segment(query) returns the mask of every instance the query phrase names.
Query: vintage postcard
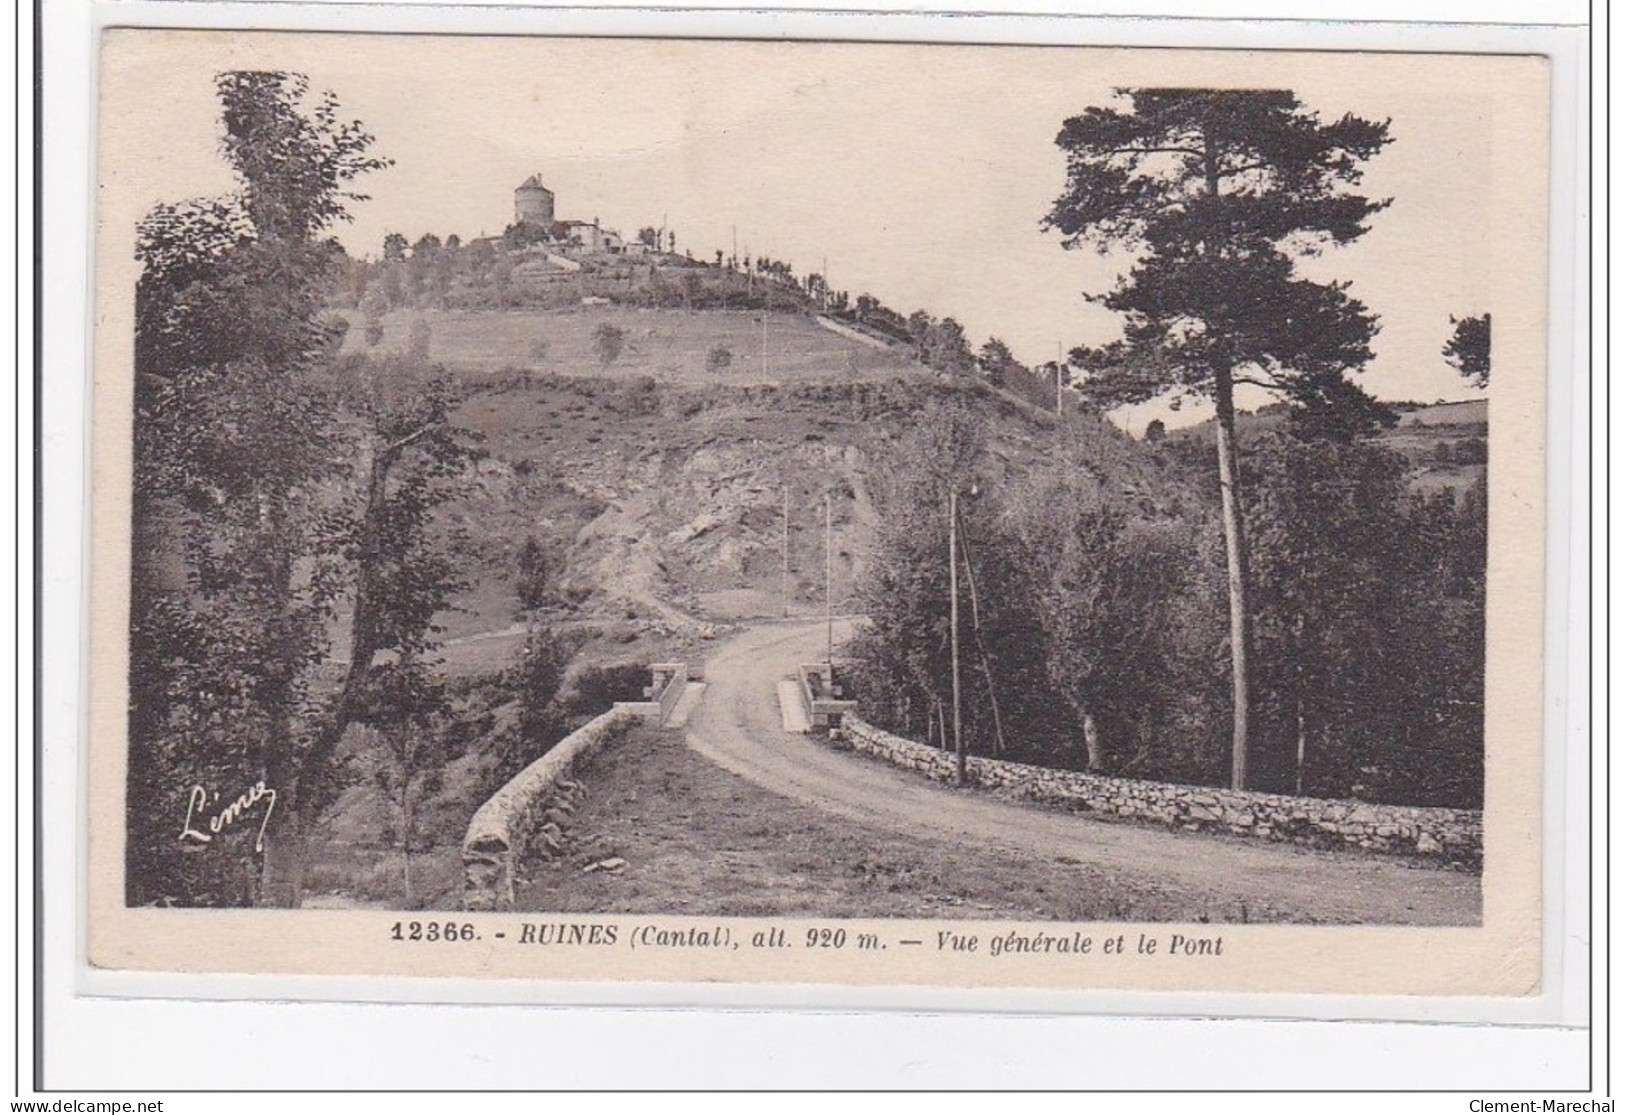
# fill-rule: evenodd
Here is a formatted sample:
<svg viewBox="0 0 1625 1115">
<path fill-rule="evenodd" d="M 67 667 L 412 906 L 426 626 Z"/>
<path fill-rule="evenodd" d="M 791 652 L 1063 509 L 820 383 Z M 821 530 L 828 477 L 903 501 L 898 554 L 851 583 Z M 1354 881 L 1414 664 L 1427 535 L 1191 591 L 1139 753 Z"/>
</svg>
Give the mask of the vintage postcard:
<svg viewBox="0 0 1625 1115">
<path fill-rule="evenodd" d="M 1502 996 L 1540 992 L 1545 547 L 1549 72 L 1541 56 L 121 30 L 102 38 L 98 97 L 92 622 L 86 892 L 88 965 L 110 971 L 524 979 L 562 981 Z"/>
</svg>

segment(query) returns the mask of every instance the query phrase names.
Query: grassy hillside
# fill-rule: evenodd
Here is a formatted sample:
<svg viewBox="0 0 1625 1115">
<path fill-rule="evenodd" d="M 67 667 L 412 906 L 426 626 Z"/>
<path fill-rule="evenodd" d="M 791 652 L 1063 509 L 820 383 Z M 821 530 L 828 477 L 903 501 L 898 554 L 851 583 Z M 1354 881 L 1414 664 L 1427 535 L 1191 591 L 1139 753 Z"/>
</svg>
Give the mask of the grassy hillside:
<svg viewBox="0 0 1625 1115">
<path fill-rule="evenodd" d="M 876 349 L 823 328 L 809 315 L 777 312 L 767 314 L 765 364 L 763 313 L 744 311 L 691 312 L 679 309 L 642 309 L 620 306 L 578 306 L 569 308 L 496 311 L 397 310 L 383 317 L 382 349 L 407 349 L 414 321 L 429 327 L 429 358 L 473 380 L 509 368 L 556 374 L 624 378 L 648 375 L 661 380 L 688 383 L 746 383 L 837 374 L 851 376 L 894 370 L 912 363 L 903 355 Z M 605 324 L 624 331 L 624 350 L 613 363 L 604 364 L 594 344 L 594 332 Z M 364 351 L 367 347 L 360 315 L 353 313 L 344 351 Z M 729 354 L 726 367 L 716 368 L 711 355 L 720 350 Z"/>
</svg>

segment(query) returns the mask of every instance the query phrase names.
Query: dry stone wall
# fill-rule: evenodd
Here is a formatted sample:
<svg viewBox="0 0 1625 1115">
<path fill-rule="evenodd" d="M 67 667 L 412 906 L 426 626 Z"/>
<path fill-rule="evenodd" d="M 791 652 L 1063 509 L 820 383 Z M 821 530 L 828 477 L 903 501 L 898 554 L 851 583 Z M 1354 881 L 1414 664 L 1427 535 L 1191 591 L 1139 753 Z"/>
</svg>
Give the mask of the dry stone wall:
<svg viewBox="0 0 1625 1115">
<path fill-rule="evenodd" d="M 967 779 L 971 784 L 1017 798 L 1076 810 L 1157 823 L 1181 830 L 1219 832 L 1322 847 L 1355 847 L 1372 851 L 1409 855 L 1472 866 L 1481 863 L 1483 838 L 1481 811 L 1387 805 L 1356 801 L 1328 800 L 1117 778 L 972 756 L 967 759 Z M 956 777 L 954 754 L 887 733 L 848 713 L 841 723 L 841 738 L 851 749 L 950 784 Z"/>
<path fill-rule="evenodd" d="M 570 734 L 498 790 L 474 815 L 461 846 L 464 869 L 464 909 L 473 910 L 512 909 L 518 866 L 533 852 L 558 848 L 563 836 L 563 828 L 585 791 L 569 777 L 577 764 L 645 718 L 637 705 L 620 705 Z"/>
</svg>

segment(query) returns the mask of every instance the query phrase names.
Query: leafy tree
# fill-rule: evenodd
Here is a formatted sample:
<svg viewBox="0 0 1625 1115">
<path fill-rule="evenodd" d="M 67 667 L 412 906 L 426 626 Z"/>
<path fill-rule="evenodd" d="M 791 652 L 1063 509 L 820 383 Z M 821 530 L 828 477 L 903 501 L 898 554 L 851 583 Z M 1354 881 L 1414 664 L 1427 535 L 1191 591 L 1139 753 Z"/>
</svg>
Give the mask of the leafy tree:
<svg viewBox="0 0 1625 1115">
<path fill-rule="evenodd" d="M 625 341 L 625 331 L 610 323 L 606 322 L 598 324 L 593 333 L 593 346 L 601 364 L 606 367 L 616 362 L 622 354 Z"/>
<path fill-rule="evenodd" d="M 231 199 L 155 210 L 140 228 L 137 450 L 131 682 L 131 898 L 298 905 L 306 839 L 344 781 L 338 745 L 348 727 L 371 715 L 382 657 L 422 660 L 433 644 L 433 618 L 457 587 L 450 539 L 433 523 L 470 450 L 448 419 L 456 391 L 443 379 L 424 380 L 419 367 L 352 357 L 335 364 L 337 331 L 322 313 L 340 256 L 319 234 L 345 214 L 348 181 L 389 164 L 369 154 L 373 139 L 357 123 L 341 123 L 331 94 L 307 106 L 307 84 L 295 74 L 227 73 L 217 78 L 227 135 L 223 148 L 241 184 Z M 148 839 L 153 823 L 167 829 L 175 810 L 161 795 L 177 779 L 207 778 L 224 793 L 261 782 L 277 794 L 253 861 L 232 894 L 175 865 L 177 855 Z M 336 683 L 328 672 L 327 634 L 340 598 L 350 597 L 350 646 Z"/>
<path fill-rule="evenodd" d="M 558 699 L 563 685 L 569 656 L 567 650 L 551 630 L 544 626 L 536 626 L 528 634 L 519 669 L 519 712 L 517 749 L 503 764 L 504 771 L 510 775 L 549 749 L 563 734 L 568 719 Z"/>
<path fill-rule="evenodd" d="M 496 249 L 488 239 L 481 239 L 470 244 L 468 252 L 468 263 L 470 275 L 477 285 L 482 285 L 489 280 L 489 273 L 497 258 Z"/>
<path fill-rule="evenodd" d="M 556 225 L 551 229 L 542 227 L 531 222 L 522 221 L 506 226 L 502 239 L 508 250 L 519 250 L 540 243 L 562 238 L 564 226 Z"/>
<path fill-rule="evenodd" d="M 1319 385 L 1303 392 L 1287 410 L 1288 427 L 1294 435 L 1303 440 L 1325 439 L 1342 442 L 1348 442 L 1397 425 L 1399 416 L 1392 408 L 1372 397 L 1339 373 L 1323 375 Z"/>
<path fill-rule="evenodd" d="M 886 476 L 875 492 L 881 511 L 874 559 L 859 592 L 871 625 L 852 652 L 864 663 L 865 699 L 872 713 L 908 732 L 932 722 L 940 731 L 950 707 L 951 665 L 948 548 L 949 490 L 956 487 L 967 494 L 985 461 L 987 434 L 977 416 L 966 407 L 934 403 L 922 411 L 912 433 L 891 453 Z M 981 734 L 973 712 L 988 704 L 973 697 L 962 702 L 970 720 L 967 736 L 972 742 Z M 970 652 L 968 622 L 961 627 L 962 653 Z M 968 617 L 970 601 L 967 594 L 960 603 Z"/>
<path fill-rule="evenodd" d="M 429 356 L 432 339 L 432 327 L 421 318 L 414 318 L 409 329 L 408 353 L 415 361 L 426 363 Z"/>
<path fill-rule="evenodd" d="M 1136 518 L 1119 493 L 1081 489 L 1073 477 L 1051 477 L 1041 498 L 1025 500 L 1017 521 L 1027 565 L 1033 576 L 1035 630 L 1042 640 L 1046 687 L 1071 715 L 1062 723 L 1064 761 L 1079 749 L 1088 769 L 1207 783 L 1220 771 L 1223 751 L 1211 745 L 1222 683 L 1213 668 L 1221 636 L 1212 594 L 1221 590 L 1207 569 L 1212 547 L 1203 536 L 1207 521 L 1147 521 Z"/>
<path fill-rule="evenodd" d="M 1331 245 L 1348 244 L 1366 231 L 1366 219 L 1386 205 L 1343 189 L 1361 179 L 1361 165 L 1389 142 L 1387 125 L 1347 115 L 1325 124 L 1287 91 L 1140 88 L 1123 91 L 1124 108 L 1094 106 L 1065 122 L 1056 142 L 1067 157 L 1067 185 L 1043 223 L 1063 234 L 1065 246 L 1131 252 L 1136 262 L 1113 290 L 1093 299 L 1125 317 L 1124 338 L 1099 349 L 1075 349 L 1072 361 L 1090 374 L 1082 387 L 1086 398 L 1103 405 L 1143 401 L 1169 392 L 1210 396 L 1217 408 L 1216 436 L 1230 594 L 1233 695 L 1232 785 L 1242 788 L 1248 780 L 1248 652 L 1247 553 L 1238 489 L 1233 391 L 1238 383 L 1257 384 L 1308 406 L 1348 397 L 1343 373 L 1367 363 L 1376 320 L 1340 283 L 1315 283 L 1296 274 L 1295 258 Z"/>
<path fill-rule="evenodd" d="M 1459 464 L 1484 465 L 1488 463 L 1488 450 L 1487 441 L 1483 438 L 1474 437 L 1465 439 L 1460 442 L 1455 453 L 1455 462 Z"/>
<path fill-rule="evenodd" d="M 533 536 L 527 538 L 521 547 L 517 559 L 517 579 L 516 586 L 521 608 L 527 615 L 542 612 L 553 603 L 559 571 L 559 562 Z"/>
<path fill-rule="evenodd" d="M 215 79 L 226 133 L 221 148 L 239 183 L 230 197 L 156 207 L 139 226 L 132 527 L 129 832 L 126 869 L 128 900 L 231 904 L 287 898 L 281 824 L 296 813 L 310 735 L 300 712 L 312 704 L 311 672 L 323 653 L 328 612 L 340 586 L 330 551 L 321 551 L 335 510 L 324 500 L 339 455 L 335 409 L 319 377 L 341 334 L 323 314 L 343 252 L 322 235 L 360 195 L 348 189 L 354 178 L 389 164 L 369 153 L 373 140 L 357 122 L 341 122 L 331 93 L 309 104 L 306 79 L 282 72 L 227 72 Z M 230 793 L 261 781 L 278 792 L 275 818 L 264 838 L 234 847 L 177 847 L 171 823 L 189 783 Z"/>
<path fill-rule="evenodd" d="M 399 261 L 390 261 L 385 263 L 380 273 L 379 289 L 387 305 L 392 308 L 404 305 L 407 300 L 403 275 L 404 264 Z"/>
<path fill-rule="evenodd" d="M 390 307 L 387 299 L 380 290 L 370 290 L 362 302 L 360 308 L 364 317 L 365 327 L 364 337 L 368 348 L 374 348 L 381 344 L 385 336 L 384 316 L 388 313 Z"/>
<path fill-rule="evenodd" d="M 1156 443 L 1166 439 L 1166 425 L 1162 419 L 1153 419 L 1147 426 L 1144 437 L 1145 442 Z"/>
<path fill-rule="evenodd" d="M 397 762 L 405 840 L 410 841 L 413 780 L 427 770 L 436 747 L 432 721 L 446 713 L 446 698 L 439 684 L 427 671 L 439 642 L 435 616 L 449 607 L 454 594 L 465 587 L 455 555 L 467 545 L 461 531 L 440 526 L 437 513 L 461 488 L 464 472 L 475 453 L 472 436 L 450 421 L 458 396 L 454 382 L 410 357 L 375 360 L 363 357 L 340 366 L 338 387 L 361 448 L 354 471 L 360 481 L 359 512 L 337 524 L 329 544 L 353 571 L 348 659 L 337 692 L 312 724 L 310 742 L 301 755 L 290 814 L 282 825 L 282 840 L 293 846 L 295 867 L 302 867 L 303 842 L 342 786 L 337 760 L 339 744 L 352 724 L 367 724 L 381 731 Z M 298 877 L 295 873 L 287 901 L 298 904 Z"/>
<path fill-rule="evenodd" d="M 977 363 L 990 384 L 999 387 L 1006 386 L 1010 372 L 1017 362 L 1008 346 L 998 338 L 990 338 L 983 346 L 977 357 Z"/>
<path fill-rule="evenodd" d="M 1258 580 L 1254 606 L 1260 747 L 1257 776 L 1268 788 L 1331 797 L 1358 797 L 1476 806 L 1482 766 L 1482 613 L 1476 588 L 1482 585 L 1484 553 L 1476 525 L 1482 518 L 1469 497 L 1459 509 L 1451 493 L 1415 497 L 1408 488 L 1409 462 L 1377 443 L 1310 444 L 1268 435 L 1244 459 L 1250 480 L 1247 512 Z"/>
<path fill-rule="evenodd" d="M 638 230 L 637 237 L 638 242 L 650 248 L 658 248 L 660 238 L 659 231 L 653 227 L 646 226 Z"/>
<path fill-rule="evenodd" d="M 420 814 L 424 800 L 442 788 L 442 776 L 448 756 L 449 734 L 445 725 L 451 706 L 444 686 L 418 661 L 409 656 L 383 666 L 374 672 L 367 706 L 356 719 L 370 728 L 380 744 L 373 749 L 372 780 L 394 811 L 394 824 L 388 828 L 401 855 L 401 888 L 404 907 L 417 908 L 412 869 L 413 857 L 422 836 Z"/>
<path fill-rule="evenodd" d="M 1451 317 L 1450 321 L 1454 327 L 1453 333 L 1442 350 L 1443 357 L 1465 378 L 1480 388 L 1488 386 L 1490 375 L 1491 349 L 1491 315 L 1486 313 L 1478 316 Z"/>
<path fill-rule="evenodd" d="M 391 232 L 385 235 L 383 243 L 383 259 L 388 262 L 404 261 L 407 256 L 409 243 L 405 235 L 397 232 Z"/>
</svg>

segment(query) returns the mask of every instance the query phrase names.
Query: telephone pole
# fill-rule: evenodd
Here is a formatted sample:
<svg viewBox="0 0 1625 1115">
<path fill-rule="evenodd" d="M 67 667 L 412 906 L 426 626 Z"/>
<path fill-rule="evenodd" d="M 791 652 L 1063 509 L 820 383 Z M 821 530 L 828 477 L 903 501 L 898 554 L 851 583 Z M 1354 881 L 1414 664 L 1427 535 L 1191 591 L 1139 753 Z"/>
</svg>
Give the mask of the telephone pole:
<svg viewBox="0 0 1625 1115">
<path fill-rule="evenodd" d="M 956 762 L 956 783 L 961 786 L 965 785 L 967 763 L 962 734 L 959 647 L 958 570 L 958 536 L 957 532 L 958 508 L 958 490 L 956 485 L 949 489 L 949 561 L 950 583 L 950 640 L 952 683 L 952 713 L 953 733 Z"/>
<path fill-rule="evenodd" d="M 789 512 L 789 488 L 786 484 L 783 489 L 783 518 L 781 584 L 781 596 L 784 616 L 789 617 L 791 610 L 790 587 L 790 535 Z"/>
<path fill-rule="evenodd" d="M 1062 394 L 1063 378 L 1063 343 L 1057 340 L 1056 383 L 1056 411 L 1058 416 L 1063 413 L 1063 398 Z"/>
<path fill-rule="evenodd" d="M 830 492 L 826 486 L 825 496 L 826 526 L 825 548 L 826 554 L 826 619 L 827 647 L 826 662 L 832 666 L 833 660 L 833 622 L 832 599 L 832 506 Z"/>
</svg>

